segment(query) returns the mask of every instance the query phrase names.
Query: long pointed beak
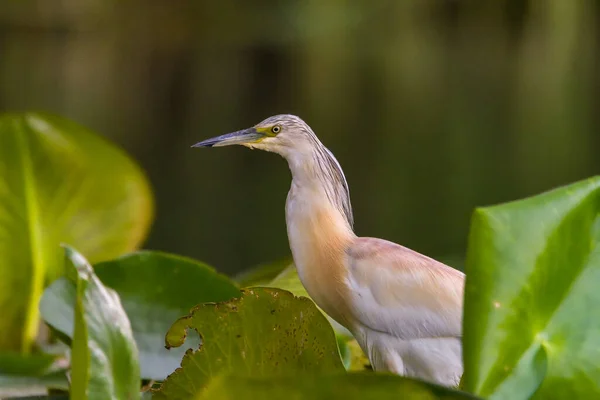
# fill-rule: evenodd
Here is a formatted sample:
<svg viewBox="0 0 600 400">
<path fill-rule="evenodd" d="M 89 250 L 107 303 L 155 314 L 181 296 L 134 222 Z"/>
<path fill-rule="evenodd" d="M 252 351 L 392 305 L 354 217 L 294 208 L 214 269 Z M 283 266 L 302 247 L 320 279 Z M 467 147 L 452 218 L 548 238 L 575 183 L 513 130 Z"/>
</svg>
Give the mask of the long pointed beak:
<svg viewBox="0 0 600 400">
<path fill-rule="evenodd" d="M 195 144 L 191 147 L 218 147 L 231 145 L 251 143 L 256 141 L 264 137 L 264 135 L 258 132 L 257 132 L 255 128 L 246 129 L 223 135 L 205 140 Z"/>
</svg>

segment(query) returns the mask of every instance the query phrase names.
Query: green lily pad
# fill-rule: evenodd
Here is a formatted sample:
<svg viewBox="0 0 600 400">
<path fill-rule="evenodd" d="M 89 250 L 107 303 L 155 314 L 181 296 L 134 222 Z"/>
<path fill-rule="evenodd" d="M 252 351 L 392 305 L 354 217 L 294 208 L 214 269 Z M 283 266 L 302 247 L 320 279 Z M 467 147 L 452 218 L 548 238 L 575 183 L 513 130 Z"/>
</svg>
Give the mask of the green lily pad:
<svg viewBox="0 0 600 400">
<path fill-rule="evenodd" d="M 201 335 L 203 342 L 199 350 L 189 350 L 181 362 L 182 367 L 168 377 L 154 397 L 158 399 L 189 399 L 201 392 L 216 377 L 234 372 L 239 376 L 267 377 L 293 375 L 300 373 L 318 373 L 344 371 L 339 354 L 334 333 L 326 319 L 309 299 L 296 297 L 289 292 L 270 288 L 243 289 L 241 298 L 218 304 L 204 304 L 195 308 L 190 315 L 179 319 L 166 334 L 166 347 L 177 347 L 183 345 L 187 329 L 194 329 Z"/>
<path fill-rule="evenodd" d="M 465 291 L 464 350 L 465 372 L 463 382 L 465 390 L 494 399 L 590 399 L 600 397 L 600 290 L 600 176 L 523 200 L 476 210 L 472 221 L 466 267 L 467 282 Z"/>
</svg>

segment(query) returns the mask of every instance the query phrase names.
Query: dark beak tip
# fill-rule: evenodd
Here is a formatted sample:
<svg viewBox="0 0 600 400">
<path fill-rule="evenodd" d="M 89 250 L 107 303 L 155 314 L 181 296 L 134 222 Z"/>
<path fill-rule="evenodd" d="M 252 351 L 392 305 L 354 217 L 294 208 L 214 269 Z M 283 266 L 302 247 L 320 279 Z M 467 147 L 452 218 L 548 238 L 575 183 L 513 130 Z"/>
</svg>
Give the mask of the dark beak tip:
<svg viewBox="0 0 600 400">
<path fill-rule="evenodd" d="M 257 134 L 254 128 L 250 128 L 226 134 L 212 138 L 204 140 L 193 145 L 190 147 L 213 147 L 216 145 L 221 146 L 237 144 L 242 144 L 248 141 L 255 140 L 261 136 Z"/>
<path fill-rule="evenodd" d="M 213 147 L 213 143 L 208 143 L 200 142 L 191 146 L 191 148 L 211 147 Z"/>
</svg>

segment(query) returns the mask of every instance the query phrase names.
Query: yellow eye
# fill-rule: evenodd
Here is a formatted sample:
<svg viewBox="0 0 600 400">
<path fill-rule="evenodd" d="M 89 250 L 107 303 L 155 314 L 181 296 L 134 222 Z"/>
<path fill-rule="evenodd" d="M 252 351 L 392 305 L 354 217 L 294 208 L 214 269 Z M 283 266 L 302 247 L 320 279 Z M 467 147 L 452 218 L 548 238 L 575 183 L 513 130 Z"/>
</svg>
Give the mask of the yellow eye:
<svg viewBox="0 0 600 400">
<path fill-rule="evenodd" d="M 271 128 L 272 133 L 277 134 L 281 131 L 281 127 L 277 125 Z"/>
</svg>

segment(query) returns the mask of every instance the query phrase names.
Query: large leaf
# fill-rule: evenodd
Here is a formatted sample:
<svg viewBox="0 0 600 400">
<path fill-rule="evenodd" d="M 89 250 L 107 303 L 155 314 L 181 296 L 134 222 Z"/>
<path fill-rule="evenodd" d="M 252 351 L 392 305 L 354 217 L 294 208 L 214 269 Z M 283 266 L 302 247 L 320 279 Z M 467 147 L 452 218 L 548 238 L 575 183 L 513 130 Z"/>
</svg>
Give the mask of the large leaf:
<svg viewBox="0 0 600 400">
<path fill-rule="evenodd" d="M 520 201 L 476 210 L 472 221 L 466 269 L 467 275 L 464 330 L 465 389 L 485 397 L 516 400 L 529 398 L 550 399 L 588 399 L 600 397 L 600 197 L 600 177 L 580 182 Z"/>
<path fill-rule="evenodd" d="M 130 321 L 140 355 L 141 374 L 143 378 L 162 380 L 178 367 L 185 352 L 185 348 L 165 349 L 164 335 L 178 318 L 189 313 L 190 309 L 199 303 L 224 301 L 242 295 L 236 285 L 223 275 L 219 274 L 212 268 L 194 260 L 174 255 L 157 252 L 141 251 L 110 261 L 94 265 L 95 272 L 104 284 L 117 291 Z M 189 347 L 199 347 L 199 337 L 186 339 Z"/>
<path fill-rule="evenodd" d="M 214 377 L 232 373 L 242 376 L 263 377 L 294 375 L 304 372 L 319 373 L 344 371 L 337 347 L 334 333 L 326 319 L 309 299 L 296 297 L 289 292 L 270 288 L 243 289 L 241 298 L 218 304 L 206 304 L 196 307 L 191 314 L 178 320 L 167 333 L 166 342 L 168 347 L 181 346 L 184 342 L 187 329 L 194 329 L 201 335 L 203 343 L 199 350 L 187 352 L 181 363 L 182 367 L 169 376 L 154 397 L 160 399 L 189 399 L 204 389 Z"/>
<path fill-rule="evenodd" d="M 64 272 L 60 243 L 65 242 L 77 247 L 94 262 L 112 258 L 137 247 L 146 235 L 151 220 L 153 205 L 147 180 L 136 164 L 122 151 L 80 126 L 60 118 L 40 114 L 26 113 L 0 116 L 0 308 L 2 312 L 0 323 L 0 350 L 29 351 L 38 331 L 38 302 L 46 282 L 52 281 Z"/>
<path fill-rule="evenodd" d="M 323 400 L 339 399 L 348 400 L 395 400 L 399 399 L 414 400 L 459 400 L 476 399 L 475 396 L 419 381 L 391 375 L 364 373 L 350 373 L 331 375 L 302 375 L 272 379 L 257 378 L 223 377 L 215 380 L 208 388 L 205 393 L 197 396 L 195 400 L 262 400 L 266 399 Z"/>
<path fill-rule="evenodd" d="M 129 321 L 116 292 L 105 287 L 95 274 L 91 266 L 81 255 L 70 248 L 66 248 L 67 260 L 67 276 L 55 281 L 44 293 L 41 303 L 42 314 L 47 323 L 55 328 L 65 326 L 63 318 L 73 322 L 64 333 L 72 338 L 71 351 L 71 399 L 140 399 L 140 371 L 138 361 L 138 353 Z"/>
</svg>

